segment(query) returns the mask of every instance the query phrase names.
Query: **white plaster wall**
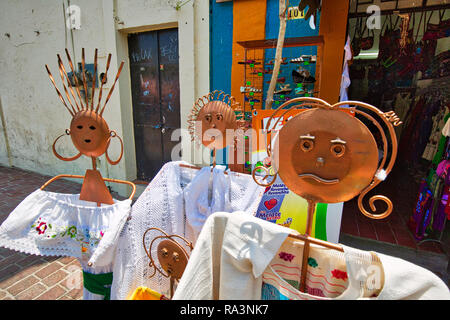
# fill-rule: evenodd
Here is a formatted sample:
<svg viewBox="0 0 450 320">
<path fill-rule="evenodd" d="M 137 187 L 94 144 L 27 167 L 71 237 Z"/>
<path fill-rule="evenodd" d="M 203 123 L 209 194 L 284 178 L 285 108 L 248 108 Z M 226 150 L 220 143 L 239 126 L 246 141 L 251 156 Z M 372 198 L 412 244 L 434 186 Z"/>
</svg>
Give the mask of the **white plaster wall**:
<svg viewBox="0 0 450 320">
<path fill-rule="evenodd" d="M 109 166 L 103 156 L 99 158 L 98 167 L 104 177 L 132 180 L 136 178 L 136 172 L 131 93 L 128 57 L 127 33 L 174 27 L 179 28 L 181 120 L 183 129 L 187 127 L 186 120 L 195 98 L 209 92 L 209 1 L 193 0 L 176 10 L 174 0 L 104 0 L 100 1 L 80 0 L 71 0 L 70 4 L 79 6 L 81 10 L 81 29 L 70 32 L 66 27 L 63 11 L 63 2 L 67 8 L 69 0 L 1 0 L 0 5 L 0 99 L 6 124 L 5 129 L 0 121 L 0 164 L 14 166 L 52 176 L 63 173 L 82 174 L 91 166 L 90 159 L 83 157 L 71 162 L 65 162 L 56 158 L 51 151 L 53 140 L 67 129 L 72 118 L 60 101 L 47 75 L 44 65 L 48 64 L 58 84 L 62 90 L 57 64 L 56 54 L 60 52 L 67 67 L 64 48 L 68 47 L 74 61 L 80 62 L 82 46 L 86 51 L 86 63 L 93 63 L 94 48 L 99 48 L 99 73 L 105 69 L 107 54 L 113 53 L 107 85 L 103 94 L 107 94 L 120 62 L 125 61 L 124 68 L 104 114 L 110 128 L 123 137 L 125 148 L 124 158 L 117 166 Z M 63 137 L 58 144 L 59 153 L 69 156 L 76 152 L 69 138 Z M 183 159 L 190 161 L 197 150 L 191 147 L 191 143 L 184 143 Z M 119 152 L 119 143 L 113 143 L 109 152 L 113 159 Z M 130 191 L 112 183 L 113 190 L 125 195 Z M 9 158 L 4 133 L 6 129 L 10 148 Z"/>
<path fill-rule="evenodd" d="M 72 53 L 70 34 L 66 36 L 65 20 L 63 14 L 63 2 L 59 0 L 39 0 L 27 1 L 1 0 L 0 5 L 0 82 L 0 92 L 11 153 L 11 161 L 14 166 L 50 175 L 65 173 L 83 174 L 86 167 L 90 165 L 90 159 L 80 159 L 69 163 L 56 159 L 51 150 L 53 140 L 67 129 L 72 118 L 60 101 L 48 77 L 44 65 L 48 64 L 55 78 L 56 82 L 60 84 L 56 54 L 59 53 L 63 56 L 66 45 Z M 75 57 L 79 62 L 82 46 L 86 47 L 86 56 L 93 60 L 93 48 L 100 45 L 102 51 L 104 40 L 102 29 L 102 13 L 100 3 L 96 1 L 81 0 L 71 2 L 82 7 L 81 23 L 82 29 L 74 32 Z M 72 155 L 76 152 L 69 139 L 62 139 L 57 148 L 65 155 Z M 2 141 L 0 162 L 5 165 L 10 164 L 4 161 L 5 145 Z M 100 64 L 104 66 L 104 59 L 100 59 Z"/>
</svg>

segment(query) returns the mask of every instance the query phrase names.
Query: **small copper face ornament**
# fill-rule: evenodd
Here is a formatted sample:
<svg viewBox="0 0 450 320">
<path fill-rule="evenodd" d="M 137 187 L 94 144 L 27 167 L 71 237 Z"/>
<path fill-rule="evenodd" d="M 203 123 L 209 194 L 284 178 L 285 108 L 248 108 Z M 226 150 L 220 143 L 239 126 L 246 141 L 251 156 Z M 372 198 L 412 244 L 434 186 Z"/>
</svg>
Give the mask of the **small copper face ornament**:
<svg viewBox="0 0 450 320">
<path fill-rule="evenodd" d="M 153 268 L 153 272 L 148 276 L 151 278 L 158 272 L 165 277 L 170 278 L 170 288 L 171 296 L 173 296 L 174 290 L 174 281 L 177 281 L 181 278 L 189 260 L 189 255 L 186 249 L 177 241 L 174 239 L 179 239 L 183 241 L 186 247 L 188 247 L 192 252 L 193 248 L 192 243 L 183 237 L 178 235 L 170 235 L 159 228 L 152 227 L 145 231 L 143 237 L 143 247 L 150 261 L 149 263 L 149 267 Z M 152 231 L 156 231 L 158 235 L 151 240 L 149 246 L 145 245 L 149 240 L 147 234 Z M 152 257 L 155 253 L 155 243 L 159 242 L 156 248 L 156 252 L 157 260 Z"/>
<path fill-rule="evenodd" d="M 157 254 L 159 262 L 163 270 L 165 270 L 168 275 L 178 280 L 180 279 L 188 262 L 189 257 L 186 252 L 178 243 L 173 240 L 162 240 L 158 245 L 157 250 Z"/>
<path fill-rule="evenodd" d="M 240 122 L 236 116 L 236 112 L 241 113 L 240 107 L 233 97 L 227 95 L 220 91 L 214 91 L 196 100 L 188 120 L 188 125 L 192 140 L 202 144 L 209 149 L 222 149 L 235 143 L 234 137 L 227 137 L 227 130 L 237 130 L 240 126 Z"/>
<path fill-rule="evenodd" d="M 290 190 L 313 203 L 333 203 L 347 201 L 359 195 L 358 202 L 361 211 L 367 216 L 378 219 L 386 217 L 392 210 L 392 202 L 384 196 L 372 196 L 369 201 L 372 211 L 376 210 L 373 204 L 375 200 L 382 200 L 389 206 L 383 214 L 373 214 L 364 209 L 362 199 L 367 192 L 372 189 L 385 178 L 392 168 L 396 158 L 397 144 L 392 122 L 396 125 L 401 123 L 394 113 L 383 113 L 373 106 L 361 102 L 349 101 L 331 105 L 320 99 L 314 98 L 298 98 L 291 100 L 276 110 L 266 126 L 272 125 L 271 120 L 290 104 L 297 104 L 292 107 L 313 107 L 290 119 L 279 131 L 273 140 L 273 151 L 269 142 L 268 149 L 274 174 L 279 176 Z M 384 157 L 379 163 L 378 149 L 376 141 L 366 125 L 349 113 L 358 113 L 373 122 L 382 134 Z M 388 141 L 380 124 L 371 114 L 377 115 L 388 128 L 391 144 L 391 154 L 389 162 L 385 168 L 388 151 Z M 370 114 L 356 108 L 344 109 L 342 105 L 355 105 L 369 110 Z M 256 167 L 253 176 L 260 185 L 262 183 L 255 175 L 255 171 L 262 168 Z M 271 182 L 275 181 L 274 177 Z"/>
</svg>

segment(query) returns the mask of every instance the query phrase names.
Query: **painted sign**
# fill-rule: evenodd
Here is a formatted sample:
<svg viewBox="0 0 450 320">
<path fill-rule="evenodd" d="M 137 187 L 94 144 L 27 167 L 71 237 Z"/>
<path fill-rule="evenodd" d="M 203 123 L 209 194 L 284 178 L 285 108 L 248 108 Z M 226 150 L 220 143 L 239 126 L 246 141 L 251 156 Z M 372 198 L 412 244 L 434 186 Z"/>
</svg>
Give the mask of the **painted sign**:
<svg viewBox="0 0 450 320">
<path fill-rule="evenodd" d="M 278 176 L 276 182 L 269 187 L 267 187 L 257 210 L 256 216 L 267 221 L 279 224 L 295 230 L 303 234 L 306 228 L 307 209 L 308 205 L 306 200 L 292 192 L 286 187 Z M 339 241 L 339 237 L 341 220 L 343 207 L 343 202 L 339 203 L 330 204 L 318 203 L 317 205 L 313 220 L 311 236 L 323 240 L 336 243 Z"/>
<path fill-rule="evenodd" d="M 305 14 L 304 10 L 299 10 L 298 7 L 290 7 L 288 8 L 288 12 L 287 19 L 290 20 L 299 19 L 303 19 L 305 18 Z"/>
</svg>

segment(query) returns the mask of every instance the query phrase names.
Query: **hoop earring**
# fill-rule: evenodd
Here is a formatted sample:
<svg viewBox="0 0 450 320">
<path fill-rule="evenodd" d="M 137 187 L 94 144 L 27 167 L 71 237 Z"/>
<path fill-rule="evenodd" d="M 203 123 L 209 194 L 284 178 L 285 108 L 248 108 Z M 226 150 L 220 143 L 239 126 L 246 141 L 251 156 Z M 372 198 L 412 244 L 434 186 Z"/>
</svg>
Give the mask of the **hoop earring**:
<svg viewBox="0 0 450 320">
<path fill-rule="evenodd" d="M 108 140 L 107 148 L 105 154 L 107 160 L 111 165 L 115 165 L 119 163 L 123 155 L 123 142 L 121 138 L 117 134 L 113 129 L 110 133 L 110 136 Z M 119 140 L 121 147 L 121 151 L 120 155 L 118 159 L 114 161 L 111 160 L 108 154 L 108 149 L 110 144 L 111 138 L 115 138 L 113 137 L 117 137 Z"/>
<path fill-rule="evenodd" d="M 58 154 L 55 146 L 57 141 L 62 137 L 66 135 L 70 135 L 70 131 L 71 130 L 67 129 L 65 130 L 65 134 L 63 134 L 58 137 L 57 137 L 52 146 L 52 149 L 55 156 L 59 159 L 65 161 L 72 161 L 78 159 L 82 154 L 81 152 L 77 155 L 73 157 L 67 158 L 64 157 Z"/>
</svg>

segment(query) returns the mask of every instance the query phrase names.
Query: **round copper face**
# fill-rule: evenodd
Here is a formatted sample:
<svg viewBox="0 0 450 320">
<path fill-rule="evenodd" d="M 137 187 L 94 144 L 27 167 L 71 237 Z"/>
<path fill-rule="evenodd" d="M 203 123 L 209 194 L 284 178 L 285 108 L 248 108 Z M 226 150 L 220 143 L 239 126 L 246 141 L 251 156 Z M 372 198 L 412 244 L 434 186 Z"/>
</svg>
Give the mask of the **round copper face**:
<svg viewBox="0 0 450 320">
<path fill-rule="evenodd" d="M 184 251 L 178 243 L 172 240 L 162 240 L 158 245 L 157 250 L 157 254 L 159 262 L 161 266 L 168 274 L 170 276 L 176 279 L 180 279 L 183 273 L 188 262 L 188 257 Z"/>
<path fill-rule="evenodd" d="M 108 140 L 110 136 L 110 132 L 107 124 L 105 120 L 93 110 L 84 110 L 75 114 L 70 125 L 70 135 L 74 145 L 81 153 L 87 156 L 98 157 L 106 151 L 108 144 Z"/>
<path fill-rule="evenodd" d="M 226 139 L 226 129 L 237 129 L 236 115 L 231 107 L 227 104 L 221 101 L 211 101 L 201 108 L 197 116 L 196 120 L 202 122 L 202 145 L 211 149 L 222 149 L 229 145 L 233 145 L 233 139 Z"/>
<path fill-rule="evenodd" d="M 368 128 L 359 120 L 342 111 L 316 108 L 302 112 L 287 122 L 280 131 L 274 142 L 274 152 L 278 152 L 278 157 L 274 154 L 273 161 L 281 179 L 290 190 L 304 198 L 323 203 L 335 203 L 349 200 L 356 196 L 371 183 L 377 169 L 378 161 L 378 151 L 376 143 Z"/>
</svg>

